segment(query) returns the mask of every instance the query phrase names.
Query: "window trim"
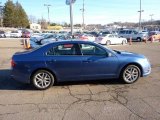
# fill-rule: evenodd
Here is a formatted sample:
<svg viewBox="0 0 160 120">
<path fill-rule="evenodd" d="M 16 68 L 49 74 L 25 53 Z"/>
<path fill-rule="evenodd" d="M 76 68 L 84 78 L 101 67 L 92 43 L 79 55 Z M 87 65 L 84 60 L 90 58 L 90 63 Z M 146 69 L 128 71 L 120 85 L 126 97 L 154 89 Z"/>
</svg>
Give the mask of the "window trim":
<svg viewBox="0 0 160 120">
<path fill-rule="evenodd" d="M 82 53 L 80 49 L 79 43 L 61 43 L 63 44 L 59 44 L 55 46 L 51 46 L 53 47 L 48 49 L 50 50 L 47 50 L 47 52 L 45 52 L 45 55 L 51 57 L 52 56 L 53 57 L 57 57 L 68 56 L 72 57 L 70 56 L 82 56 Z M 66 44 L 75 44 L 73 45 L 77 44 L 79 48 L 80 54 L 81 55 L 76 54 L 78 55 L 47 55 L 47 53 L 48 51 L 51 50 L 51 49 L 61 45 L 65 45 Z"/>
<path fill-rule="evenodd" d="M 98 57 L 96 56 L 102 57 L 107 55 L 107 51 L 103 48 L 99 46 L 88 43 L 79 43 L 78 42 L 81 53 L 82 56 L 95 56 Z M 96 54 L 92 55 L 84 55 L 81 49 L 80 44 L 85 44 L 94 46 L 99 48 L 105 51 L 106 55 L 94 55 Z"/>
</svg>

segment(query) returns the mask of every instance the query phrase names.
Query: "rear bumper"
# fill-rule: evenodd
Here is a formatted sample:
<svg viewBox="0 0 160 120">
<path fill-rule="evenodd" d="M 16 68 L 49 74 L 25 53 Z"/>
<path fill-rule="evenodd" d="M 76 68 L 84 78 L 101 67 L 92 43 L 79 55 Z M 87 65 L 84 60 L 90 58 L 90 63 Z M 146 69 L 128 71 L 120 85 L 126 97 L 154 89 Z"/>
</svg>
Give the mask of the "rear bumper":
<svg viewBox="0 0 160 120">
<path fill-rule="evenodd" d="M 11 76 L 11 79 L 13 79 L 22 83 L 30 83 L 30 80 L 29 75 L 24 73 L 13 70 L 11 72 L 10 78 Z"/>
</svg>

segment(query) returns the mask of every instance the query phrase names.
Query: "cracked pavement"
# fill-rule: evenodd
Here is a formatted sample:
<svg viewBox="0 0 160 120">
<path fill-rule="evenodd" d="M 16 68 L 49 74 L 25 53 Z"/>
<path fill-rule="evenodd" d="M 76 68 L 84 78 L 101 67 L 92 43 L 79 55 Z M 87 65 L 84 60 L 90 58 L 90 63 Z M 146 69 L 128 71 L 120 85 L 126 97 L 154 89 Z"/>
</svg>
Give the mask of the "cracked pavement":
<svg viewBox="0 0 160 120">
<path fill-rule="evenodd" d="M 23 51 L 22 46 L 19 40 L 9 40 L 1 41 L 0 39 L 0 120 L 20 119 L 27 120 L 111 120 L 160 120 L 160 55 L 160 43 L 133 43 L 133 45 L 117 46 L 110 46 L 111 48 L 121 50 L 125 50 L 133 52 L 141 53 L 148 57 L 152 65 L 152 72 L 149 76 L 144 78 L 140 78 L 136 83 L 128 85 L 127 84 L 123 84 L 118 80 L 102 80 L 82 82 L 77 82 L 59 83 L 51 88 L 47 90 L 43 91 L 34 90 L 30 85 L 20 83 L 11 79 L 10 78 L 10 60 L 13 54 L 19 51 Z"/>
</svg>

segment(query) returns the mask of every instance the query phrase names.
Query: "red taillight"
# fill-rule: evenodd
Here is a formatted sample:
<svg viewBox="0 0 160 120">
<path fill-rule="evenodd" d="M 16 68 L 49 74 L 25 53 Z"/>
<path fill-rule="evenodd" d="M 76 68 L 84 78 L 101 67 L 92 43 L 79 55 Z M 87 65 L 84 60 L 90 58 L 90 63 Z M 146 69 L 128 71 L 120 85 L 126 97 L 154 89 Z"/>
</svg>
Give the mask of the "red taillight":
<svg viewBox="0 0 160 120">
<path fill-rule="evenodd" d="M 15 64 L 14 60 L 11 60 L 11 67 L 15 67 L 16 64 Z"/>
</svg>

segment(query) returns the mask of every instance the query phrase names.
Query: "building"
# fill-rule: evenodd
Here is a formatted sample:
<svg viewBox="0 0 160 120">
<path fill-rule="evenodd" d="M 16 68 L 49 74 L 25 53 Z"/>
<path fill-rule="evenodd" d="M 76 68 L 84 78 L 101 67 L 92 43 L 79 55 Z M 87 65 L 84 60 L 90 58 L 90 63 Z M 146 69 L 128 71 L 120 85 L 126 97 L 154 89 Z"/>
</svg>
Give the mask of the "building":
<svg viewBox="0 0 160 120">
<path fill-rule="evenodd" d="M 31 25 L 30 23 L 30 29 L 40 31 L 41 29 L 41 25 L 36 23 L 32 23 Z"/>
</svg>

